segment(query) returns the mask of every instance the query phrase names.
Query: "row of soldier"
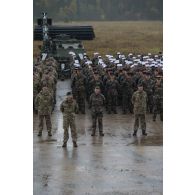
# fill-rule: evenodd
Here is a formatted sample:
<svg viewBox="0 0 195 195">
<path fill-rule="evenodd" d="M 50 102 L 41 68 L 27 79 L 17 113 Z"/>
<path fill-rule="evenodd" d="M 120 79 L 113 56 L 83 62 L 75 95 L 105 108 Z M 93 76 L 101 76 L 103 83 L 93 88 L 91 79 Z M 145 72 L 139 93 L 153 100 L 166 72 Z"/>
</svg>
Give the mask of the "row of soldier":
<svg viewBox="0 0 195 195">
<path fill-rule="evenodd" d="M 57 62 L 54 58 L 50 57 L 51 58 L 48 58 L 44 61 L 40 60 L 40 58 L 37 58 L 33 68 L 33 108 L 35 112 L 39 114 L 39 131 L 38 136 L 42 135 L 43 126 L 43 122 L 45 118 L 48 132 L 48 136 L 52 136 L 52 133 L 51 114 L 54 109 L 56 102 L 56 87 L 58 76 L 57 72 L 58 66 Z"/>
<path fill-rule="evenodd" d="M 118 52 L 115 59 L 112 55 L 106 55 L 106 59 L 104 61 L 98 53 L 95 53 L 92 60 L 85 54 L 83 59 L 79 61 L 75 59 L 75 63 L 72 64 L 72 87 L 73 97 L 76 99 L 79 106 L 79 111 L 85 115 L 85 99 L 89 104 L 89 99 L 90 95 L 94 92 L 95 86 L 99 86 L 103 95 L 105 96 L 106 100 L 105 106 L 108 114 L 112 113 L 117 114 L 117 106 L 120 106 L 122 108 L 123 114 L 127 114 L 128 112 L 133 113 L 133 105 L 131 101 L 132 95 L 137 89 L 139 84 L 142 84 L 145 92 L 147 93 L 147 113 L 153 113 L 153 120 L 156 120 L 157 113 L 161 114 L 160 115 L 160 120 L 163 121 L 163 77 L 162 58 L 162 54 L 153 56 L 149 53 L 148 56 L 138 55 L 136 56 L 131 54 L 126 58 Z"/>
<path fill-rule="evenodd" d="M 63 147 L 66 147 L 66 143 L 69 137 L 68 132 L 68 127 L 71 127 L 72 138 L 74 146 L 77 147 L 76 141 L 77 137 L 75 122 L 75 118 L 73 112 L 79 112 L 85 114 L 85 99 L 89 104 L 89 108 L 91 108 L 92 120 L 92 136 L 95 136 L 96 124 L 96 120 L 98 120 L 100 135 L 103 136 L 103 126 L 102 122 L 103 112 L 102 107 L 105 106 L 109 114 L 113 111 L 116 115 L 117 111 L 116 106 L 121 106 L 124 114 L 128 111 L 135 114 L 134 134 L 135 136 L 139 125 L 139 119 L 140 117 L 142 131 L 143 135 L 146 135 L 145 110 L 144 106 L 138 104 L 144 104 L 146 98 L 147 96 L 147 112 L 154 113 L 153 118 L 155 122 L 157 113 L 160 113 L 160 118 L 162 121 L 162 64 L 156 65 L 153 61 L 162 62 L 162 57 L 157 58 L 152 61 L 150 57 L 147 65 L 147 60 L 143 60 L 145 56 L 127 56 L 132 58 L 127 60 L 118 56 L 119 60 L 113 58 L 113 56 L 108 55 L 104 62 L 99 54 L 95 54 L 91 62 L 86 54 L 83 59 L 77 60 L 75 54 L 72 55 L 76 62 L 71 65 L 72 73 L 72 92 L 73 96 L 67 97 L 61 104 L 60 109 L 63 114 L 64 142 Z M 56 94 L 57 72 L 58 66 L 56 61 L 52 58 L 49 58 L 44 61 L 37 61 L 34 67 L 33 78 L 33 90 L 34 94 L 33 98 L 34 108 L 39 113 L 39 131 L 38 136 L 42 136 L 43 124 L 43 119 L 45 118 L 49 137 L 52 136 L 51 112 L 54 108 L 56 100 Z M 140 112 L 139 107 L 144 109 Z M 137 108 L 132 109 L 136 104 Z"/>
</svg>

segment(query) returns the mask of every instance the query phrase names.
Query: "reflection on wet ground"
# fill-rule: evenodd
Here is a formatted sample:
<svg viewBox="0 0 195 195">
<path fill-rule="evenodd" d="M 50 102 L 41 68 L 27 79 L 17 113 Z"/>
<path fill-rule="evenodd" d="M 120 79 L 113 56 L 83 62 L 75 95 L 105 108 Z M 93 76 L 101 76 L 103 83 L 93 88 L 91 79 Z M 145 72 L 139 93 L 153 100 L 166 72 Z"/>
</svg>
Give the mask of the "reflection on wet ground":
<svg viewBox="0 0 195 195">
<path fill-rule="evenodd" d="M 160 120 L 153 122 L 151 115 L 147 115 L 147 127 L 148 137 L 142 136 L 140 130 L 137 137 L 132 137 L 134 117 L 130 114 L 126 115 L 119 114 L 115 115 L 110 115 L 104 114 L 104 137 L 99 137 L 98 131 L 96 137 L 91 137 L 91 119 L 89 109 L 85 115 L 77 115 L 76 119 L 78 135 L 78 148 L 72 148 L 71 137 L 68 143 L 67 149 L 62 149 L 63 132 L 62 125 L 62 116 L 59 110 L 59 105 L 64 98 L 64 94 L 70 89 L 70 80 L 63 82 L 58 82 L 57 89 L 57 104 L 52 118 L 53 124 L 53 137 L 48 137 L 45 129 L 41 138 L 37 137 L 38 117 L 34 114 L 34 195 L 99 195 L 97 194 L 106 195 L 158 195 L 162 194 L 163 184 L 163 151 L 162 147 L 163 141 L 163 126 Z"/>
</svg>

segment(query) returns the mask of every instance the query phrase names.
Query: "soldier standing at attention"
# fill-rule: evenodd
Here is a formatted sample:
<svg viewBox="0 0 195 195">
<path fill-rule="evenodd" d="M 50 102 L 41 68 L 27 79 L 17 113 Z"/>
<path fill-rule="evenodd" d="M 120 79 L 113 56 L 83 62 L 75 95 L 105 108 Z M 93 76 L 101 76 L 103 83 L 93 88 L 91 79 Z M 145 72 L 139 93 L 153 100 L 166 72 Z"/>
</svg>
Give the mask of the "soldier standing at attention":
<svg viewBox="0 0 195 195">
<path fill-rule="evenodd" d="M 43 121 L 45 117 L 46 123 L 46 124 L 48 132 L 48 136 L 52 136 L 51 129 L 52 129 L 51 118 L 51 114 L 53 101 L 53 97 L 50 91 L 47 87 L 43 87 L 39 94 L 36 96 L 35 100 L 35 104 L 37 108 L 39 117 L 39 131 L 38 136 L 42 136 L 43 125 Z"/>
<path fill-rule="evenodd" d="M 137 91 L 133 93 L 132 99 L 132 103 L 134 106 L 134 113 L 135 117 L 134 130 L 133 136 L 135 136 L 137 135 L 137 131 L 139 127 L 139 119 L 141 123 L 142 134 L 146 136 L 147 136 L 146 129 L 146 124 L 145 117 L 147 105 L 147 95 L 145 91 L 143 89 L 143 85 L 141 84 L 138 85 L 138 89 Z"/>
<path fill-rule="evenodd" d="M 79 112 L 78 111 L 78 106 L 75 100 L 74 100 L 71 92 L 69 92 L 67 93 L 67 97 L 62 103 L 61 102 L 60 109 L 63 114 L 63 122 L 64 134 L 64 138 L 62 147 L 67 147 L 67 142 L 69 138 L 69 136 L 68 129 L 70 125 L 72 139 L 74 148 L 75 147 L 77 147 L 77 134 L 75 120 L 75 113 Z"/>
<path fill-rule="evenodd" d="M 95 87 L 95 92 L 91 94 L 90 99 L 90 104 L 92 119 L 92 132 L 91 136 L 95 136 L 96 126 L 97 121 L 98 119 L 99 132 L 100 136 L 104 136 L 103 131 L 103 124 L 102 120 L 103 116 L 103 107 L 105 100 L 105 98 L 103 94 L 101 94 L 100 89 L 100 87 L 98 86 Z"/>
<path fill-rule="evenodd" d="M 74 91 L 76 99 L 77 102 L 79 107 L 79 112 L 80 110 L 82 114 L 85 114 L 85 97 L 86 89 L 85 91 L 86 83 L 86 78 L 81 72 L 81 68 L 78 68 L 75 76 L 72 81 L 72 85 L 71 86 L 73 90 L 74 88 Z"/>
</svg>

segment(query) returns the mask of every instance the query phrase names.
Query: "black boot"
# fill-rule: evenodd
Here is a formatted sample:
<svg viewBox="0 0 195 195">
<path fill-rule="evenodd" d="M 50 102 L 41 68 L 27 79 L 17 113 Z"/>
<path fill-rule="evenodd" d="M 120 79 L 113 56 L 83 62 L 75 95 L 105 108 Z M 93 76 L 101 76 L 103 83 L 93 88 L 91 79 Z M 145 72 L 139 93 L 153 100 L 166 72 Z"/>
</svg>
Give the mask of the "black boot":
<svg viewBox="0 0 195 195">
<path fill-rule="evenodd" d="M 74 147 L 78 147 L 77 143 L 75 142 L 77 141 L 73 141 L 73 145 Z"/>
<path fill-rule="evenodd" d="M 137 136 L 137 131 L 134 131 L 133 136 Z"/>
<path fill-rule="evenodd" d="M 52 134 L 51 131 L 48 131 L 48 136 L 50 136 L 51 138 Z"/>
<path fill-rule="evenodd" d="M 91 136 L 95 136 L 95 130 L 92 130 Z"/>
<path fill-rule="evenodd" d="M 38 135 L 39 137 L 42 136 L 42 131 L 39 131 Z"/>
<path fill-rule="evenodd" d="M 102 131 L 98 134 L 103 137 L 104 135 L 104 133 Z"/>
<path fill-rule="evenodd" d="M 147 136 L 147 134 L 145 130 L 143 130 L 142 133 L 142 135 Z"/>
<path fill-rule="evenodd" d="M 68 147 L 67 146 L 67 143 L 65 141 L 62 146 L 64 148 Z"/>
</svg>

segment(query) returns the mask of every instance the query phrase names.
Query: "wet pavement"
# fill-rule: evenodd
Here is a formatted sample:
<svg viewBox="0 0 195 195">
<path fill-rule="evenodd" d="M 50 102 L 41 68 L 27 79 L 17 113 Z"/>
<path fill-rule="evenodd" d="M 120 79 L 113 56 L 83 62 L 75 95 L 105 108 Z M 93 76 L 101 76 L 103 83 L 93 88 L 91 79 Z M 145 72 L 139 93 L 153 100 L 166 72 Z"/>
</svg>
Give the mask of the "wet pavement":
<svg viewBox="0 0 195 195">
<path fill-rule="evenodd" d="M 133 129 L 134 118 L 132 114 L 123 115 L 121 110 L 118 108 L 118 114 L 113 114 L 109 115 L 105 113 L 103 121 L 105 137 L 99 137 L 98 131 L 96 137 L 91 137 L 91 124 L 90 111 L 87 109 L 86 115 L 76 115 L 76 120 L 78 135 L 78 148 L 72 148 L 71 135 L 66 150 L 61 147 L 63 139 L 62 116 L 59 110 L 59 105 L 63 100 L 67 91 L 70 90 L 70 80 L 61 82 L 60 80 L 57 85 L 57 103 L 52 117 L 53 125 L 53 137 L 47 137 L 47 131 L 44 129 L 42 138 L 37 137 L 38 129 L 38 117 L 34 114 L 34 129 L 33 134 L 34 148 L 33 155 L 34 165 L 33 169 L 34 173 L 34 195 L 159 195 L 163 194 L 163 124 L 158 117 L 156 122 L 152 122 L 152 115 L 148 114 L 146 118 L 148 137 L 142 137 L 140 129 L 136 138 L 131 136 Z"/>
</svg>

